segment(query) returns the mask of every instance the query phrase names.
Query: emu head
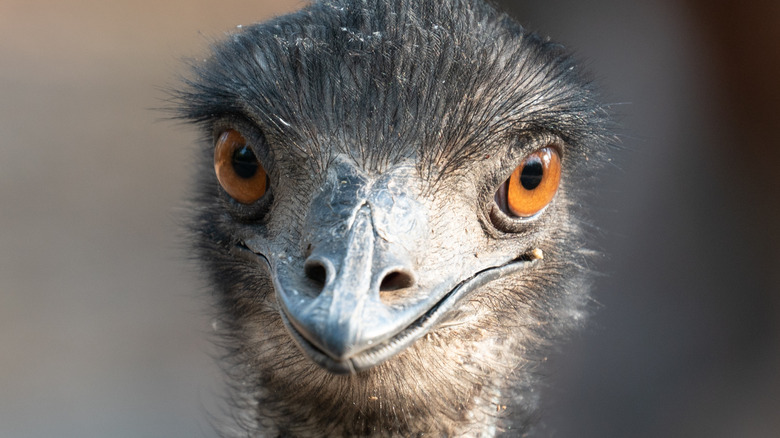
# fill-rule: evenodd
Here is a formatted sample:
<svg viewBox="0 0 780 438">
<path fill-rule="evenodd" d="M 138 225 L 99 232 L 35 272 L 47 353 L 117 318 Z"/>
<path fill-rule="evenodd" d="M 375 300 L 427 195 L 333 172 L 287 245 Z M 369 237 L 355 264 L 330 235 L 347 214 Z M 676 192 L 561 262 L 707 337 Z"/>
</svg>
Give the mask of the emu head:
<svg viewBox="0 0 780 438">
<path fill-rule="evenodd" d="M 314 3 L 299 12 L 245 28 L 215 46 L 210 58 L 197 64 L 180 97 L 182 116 L 201 125 L 207 137 L 201 154 L 193 228 L 198 254 L 217 292 L 232 373 L 258 423 L 276 424 L 276 431 L 301 431 L 331 418 L 350 423 L 353 430 L 335 427 L 330 432 L 435 430 L 412 426 L 426 415 L 445 415 L 444 431 L 478 420 L 528 416 L 535 399 L 528 390 L 540 348 L 578 323 L 587 294 L 581 231 L 573 214 L 580 196 L 583 173 L 600 159 L 604 114 L 588 81 L 562 47 L 528 33 L 512 20 L 479 0 L 334 0 Z M 298 426 L 279 426 L 286 415 Z"/>
</svg>

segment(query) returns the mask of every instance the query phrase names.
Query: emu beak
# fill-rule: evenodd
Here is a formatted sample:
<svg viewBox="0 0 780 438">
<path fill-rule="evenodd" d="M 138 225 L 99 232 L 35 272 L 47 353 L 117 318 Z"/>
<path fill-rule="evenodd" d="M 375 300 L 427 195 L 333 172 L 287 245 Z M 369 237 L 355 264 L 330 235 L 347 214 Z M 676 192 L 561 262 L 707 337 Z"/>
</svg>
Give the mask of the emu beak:
<svg viewBox="0 0 780 438">
<path fill-rule="evenodd" d="M 331 359 L 336 364 L 350 365 L 349 359 L 385 340 L 405 327 L 409 319 L 423 310 L 424 301 L 397 309 L 383 303 L 380 294 L 391 276 L 403 276 L 407 287 L 413 287 L 414 278 L 409 257 L 397 248 L 382 248 L 377 243 L 376 232 L 372 224 L 370 208 L 365 205 L 360 207 L 344 240 L 320 241 L 306 261 L 304 270 L 308 281 L 322 290 L 317 294 L 303 293 L 299 290 L 280 287 L 278 296 L 285 316 L 295 332 Z"/>
<path fill-rule="evenodd" d="M 471 290 L 527 265 L 530 259 L 517 257 L 485 258 L 476 266 L 472 256 L 467 266 L 463 259 L 438 260 L 434 267 L 421 264 L 436 258 L 436 248 L 430 248 L 428 218 L 429 206 L 409 188 L 412 169 L 403 169 L 371 180 L 346 162 L 335 163 L 327 183 L 310 208 L 301 246 L 308 249 L 299 257 L 268 257 L 283 321 L 302 350 L 316 363 L 334 373 L 355 373 L 379 364 L 401 351 L 429 331 L 454 304 Z"/>
</svg>

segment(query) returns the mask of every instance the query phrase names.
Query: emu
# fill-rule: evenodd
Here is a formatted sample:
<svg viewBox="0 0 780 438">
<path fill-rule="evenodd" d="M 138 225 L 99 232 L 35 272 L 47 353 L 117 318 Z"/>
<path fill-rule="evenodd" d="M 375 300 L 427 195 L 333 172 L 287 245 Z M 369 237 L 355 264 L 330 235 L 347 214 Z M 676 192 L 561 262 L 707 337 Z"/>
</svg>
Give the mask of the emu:
<svg viewBox="0 0 780 438">
<path fill-rule="evenodd" d="M 591 81 L 562 46 L 540 38 L 481 0 L 323 0 L 292 14 L 243 28 L 215 45 L 209 59 L 196 63 L 176 96 L 178 116 L 199 125 L 206 139 L 197 153 L 191 227 L 193 247 L 216 297 L 233 420 L 220 428 L 225 436 L 483 436 L 530 433 L 538 413 L 538 367 L 553 344 L 584 323 L 589 297 L 589 258 L 579 205 L 589 179 L 608 152 L 608 116 Z"/>
</svg>

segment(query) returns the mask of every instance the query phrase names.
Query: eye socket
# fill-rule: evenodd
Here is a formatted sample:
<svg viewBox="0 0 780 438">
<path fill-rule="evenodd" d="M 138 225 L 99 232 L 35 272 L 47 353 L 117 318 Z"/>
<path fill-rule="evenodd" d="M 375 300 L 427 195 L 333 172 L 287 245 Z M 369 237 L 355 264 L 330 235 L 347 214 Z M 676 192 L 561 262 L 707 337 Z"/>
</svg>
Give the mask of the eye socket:
<svg viewBox="0 0 780 438">
<path fill-rule="evenodd" d="M 503 212 L 512 217 L 526 218 L 535 215 L 551 202 L 559 186 L 561 175 L 561 166 L 560 155 L 554 147 L 548 146 L 538 150 L 527 156 L 511 175 L 499 188 L 495 195 L 495 202 Z"/>
<path fill-rule="evenodd" d="M 244 138 L 238 131 L 230 129 L 222 133 L 217 140 L 214 155 L 214 167 L 219 182 L 228 195 L 241 204 L 250 204 L 260 199 L 267 191 L 267 176 L 265 170 Z"/>
</svg>

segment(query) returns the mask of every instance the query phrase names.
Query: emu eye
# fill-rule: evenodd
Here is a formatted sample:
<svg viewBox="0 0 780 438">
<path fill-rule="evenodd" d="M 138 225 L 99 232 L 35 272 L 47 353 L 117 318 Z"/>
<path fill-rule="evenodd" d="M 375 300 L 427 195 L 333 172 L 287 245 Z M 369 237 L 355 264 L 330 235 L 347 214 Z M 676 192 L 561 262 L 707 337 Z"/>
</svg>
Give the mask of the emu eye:
<svg viewBox="0 0 780 438">
<path fill-rule="evenodd" d="M 550 203 L 558 189 L 561 176 L 561 164 L 560 157 L 556 149 L 550 145 L 536 151 L 526 157 L 523 161 L 513 172 L 507 181 L 501 185 L 495 195 L 495 202 L 503 212 L 510 216 L 523 218 L 535 215 Z"/>
<path fill-rule="evenodd" d="M 214 154 L 214 166 L 219 183 L 228 194 L 239 203 L 250 204 L 260 199 L 265 193 L 267 189 L 267 179 L 266 172 L 241 134 L 237 131 L 232 129 L 224 132 L 220 135 L 217 141 Z"/>
</svg>

